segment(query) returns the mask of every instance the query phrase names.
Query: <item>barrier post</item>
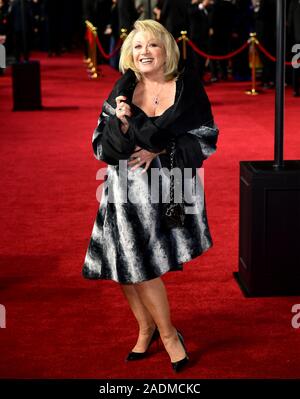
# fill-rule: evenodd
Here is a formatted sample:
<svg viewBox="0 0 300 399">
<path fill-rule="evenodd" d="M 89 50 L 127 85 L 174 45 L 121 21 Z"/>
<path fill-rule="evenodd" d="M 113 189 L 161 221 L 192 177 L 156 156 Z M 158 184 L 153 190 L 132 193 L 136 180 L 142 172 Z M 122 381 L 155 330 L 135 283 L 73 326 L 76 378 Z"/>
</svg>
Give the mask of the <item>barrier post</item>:
<svg viewBox="0 0 300 399">
<path fill-rule="evenodd" d="M 86 26 L 86 38 L 85 36 L 87 43 L 87 58 L 83 60 L 87 65 L 88 68 L 91 62 L 91 48 L 90 44 L 91 38 L 91 33 L 89 27 L 89 21 L 86 20 L 85 22 Z"/>
<path fill-rule="evenodd" d="M 251 66 L 252 76 L 251 80 L 252 82 L 252 86 L 251 90 L 246 91 L 245 93 L 249 95 L 258 95 L 259 93 L 260 92 L 256 91 L 256 45 L 257 41 L 256 37 L 256 33 L 250 33 L 250 37 L 248 41 L 249 42 L 250 42 L 251 62 Z"/>
<path fill-rule="evenodd" d="M 92 79 L 96 79 L 98 77 L 97 66 L 97 49 L 96 42 L 97 32 L 97 28 L 93 26 L 92 29 L 93 38 L 92 47 L 92 61 L 93 65 L 91 69 L 91 77 Z"/>
<path fill-rule="evenodd" d="M 127 36 L 127 29 L 125 28 L 121 28 L 121 30 L 120 37 L 123 42 L 126 38 Z"/>
<path fill-rule="evenodd" d="M 92 23 L 87 20 L 85 21 L 87 29 L 88 53 L 88 56 L 87 60 L 86 60 L 90 75 L 90 78 L 95 79 L 98 77 L 97 68 L 97 49 L 96 44 L 97 28 L 92 25 Z"/>
<path fill-rule="evenodd" d="M 183 60 L 186 60 L 187 58 L 187 52 L 186 43 L 188 40 L 187 35 L 187 31 L 181 31 L 181 38 L 180 36 L 179 41 L 182 41 L 182 54 Z"/>
</svg>

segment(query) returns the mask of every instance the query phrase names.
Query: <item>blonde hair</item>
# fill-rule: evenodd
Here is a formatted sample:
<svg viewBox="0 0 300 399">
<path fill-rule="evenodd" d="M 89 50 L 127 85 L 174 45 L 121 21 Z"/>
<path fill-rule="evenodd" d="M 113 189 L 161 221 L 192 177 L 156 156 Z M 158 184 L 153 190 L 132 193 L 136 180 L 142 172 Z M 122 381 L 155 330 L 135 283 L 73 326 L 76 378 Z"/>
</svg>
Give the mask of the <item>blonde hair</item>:
<svg viewBox="0 0 300 399">
<path fill-rule="evenodd" d="M 153 35 L 153 37 L 159 39 L 163 45 L 165 50 L 166 60 L 164 74 L 167 81 L 178 75 L 178 65 L 180 54 L 177 44 L 174 38 L 166 28 L 158 22 L 150 19 L 145 20 L 137 20 L 134 24 L 133 30 L 129 34 L 124 41 L 121 50 L 119 64 L 119 68 L 122 73 L 124 73 L 129 69 L 133 70 L 138 80 L 141 80 L 142 76 L 138 69 L 135 66 L 132 54 L 133 49 L 133 40 L 137 32 L 147 32 Z"/>
</svg>

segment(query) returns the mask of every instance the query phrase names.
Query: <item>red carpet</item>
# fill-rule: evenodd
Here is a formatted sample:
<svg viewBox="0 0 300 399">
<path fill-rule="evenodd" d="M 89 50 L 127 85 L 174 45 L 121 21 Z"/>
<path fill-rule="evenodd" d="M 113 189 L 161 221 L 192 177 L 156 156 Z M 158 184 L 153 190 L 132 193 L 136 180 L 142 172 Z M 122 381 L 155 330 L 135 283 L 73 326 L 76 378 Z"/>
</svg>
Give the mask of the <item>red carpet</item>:
<svg viewBox="0 0 300 399">
<path fill-rule="evenodd" d="M 60 58 L 48 59 L 42 56 L 42 86 L 44 110 L 35 112 L 12 112 L 11 81 L 9 76 L 0 78 L 1 158 L 1 202 L 0 303 L 6 306 L 7 318 L 6 329 L 0 329 L 1 354 L 0 378 L 176 378 L 171 368 L 168 356 L 161 343 L 159 351 L 141 362 L 126 364 L 124 358 L 135 342 L 137 330 L 135 321 L 117 283 L 109 281 L 86 281 L 81 276 L 81 268 L 98 205 L 95 195 L 99 182 L 94 178 L 100 165 L 92 154 L 91 138 L 101 106 L 118 74 L 107 67 L 103 67 L 103 76 L 97 82 L 89 81 L 80 55 L 64 56 Z M 213 107 L 216 122 L 220 129 L 218 150 L 205 164 L 205 184 L 208 214 L 214 245 L 206 254 L 185 265 L 184 273 L 167 273 L 163 278 L 168 289 L 174 324 L 183 331 L 191 359 L 191 366 L 179 376 L 185 378 L 300 378 L 300 331 L 291 327 L 292 305 L 300 302 L 300 297 L 257 298 L 250 299 L 243 296 L 232 275 L 238 266 L 238 204 L 239 160 L 273 159 L 273 143 L 274 90 L 256 97 L 245 96 L 244 91 L 250 84 L 229 82 L 207 87 Z M 286 159 L 300 159 L 300 138 L 298 129 L 300 100 L 292 97 L 291 90 L 287 88 L 285 152 Z"/>
</svg>

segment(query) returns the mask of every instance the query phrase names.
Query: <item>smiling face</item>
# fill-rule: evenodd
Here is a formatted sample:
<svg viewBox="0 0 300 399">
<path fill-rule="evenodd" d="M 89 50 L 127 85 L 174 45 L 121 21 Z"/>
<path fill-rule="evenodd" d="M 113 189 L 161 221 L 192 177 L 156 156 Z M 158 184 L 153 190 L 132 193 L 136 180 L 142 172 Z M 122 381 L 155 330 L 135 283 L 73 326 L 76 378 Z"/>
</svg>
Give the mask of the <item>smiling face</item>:
<svg viewBox="0 0 300 399">
<path fill-rule="evenodd" d="M 141 74 L 147 74 L 145 75 L 154 74 L 163 74 L 166 57 L 166 53 L 163 45 L 160 40 L 154 37 L 148 32 L 140 32 L 142 31 L 136 33 L 133 39 L 132 46 L 133 44 L 132 52 L 133 60 L 135 66 Z"/>
</svg>

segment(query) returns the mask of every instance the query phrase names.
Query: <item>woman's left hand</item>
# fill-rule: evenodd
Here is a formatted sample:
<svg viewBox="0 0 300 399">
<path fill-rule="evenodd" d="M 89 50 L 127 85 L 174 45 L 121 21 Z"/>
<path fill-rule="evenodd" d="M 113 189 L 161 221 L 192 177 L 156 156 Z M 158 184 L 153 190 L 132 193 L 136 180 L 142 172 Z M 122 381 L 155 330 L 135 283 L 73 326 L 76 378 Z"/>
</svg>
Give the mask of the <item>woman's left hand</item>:
<svg viewBox="0 0 300 399">
<path fill-rule="evenodd" d="M 131 168 L 131 172 L 135 170 L 140 166 L 146 163 L 146 165 L 141 173 L 145 173 L 146 171 L 149 167 L 152 161 L 159 153 L 156 153 L 150 152 L 138 146 L 135 147 L 135 152 L 131 155 L 130 160 L 127 165 L 135 165 Z"/>
</svg>

